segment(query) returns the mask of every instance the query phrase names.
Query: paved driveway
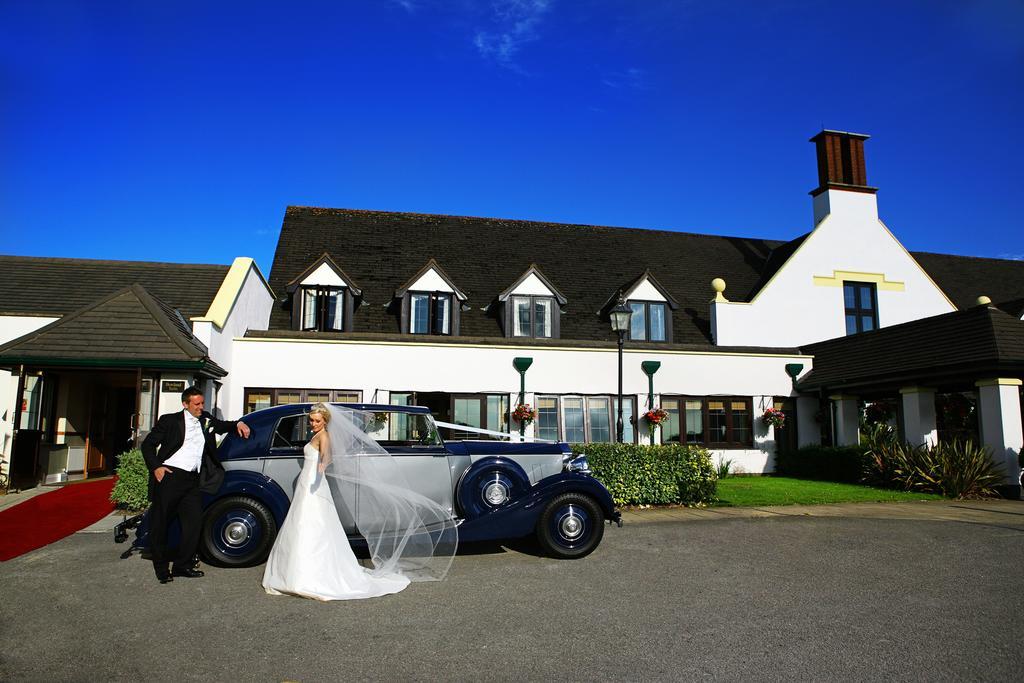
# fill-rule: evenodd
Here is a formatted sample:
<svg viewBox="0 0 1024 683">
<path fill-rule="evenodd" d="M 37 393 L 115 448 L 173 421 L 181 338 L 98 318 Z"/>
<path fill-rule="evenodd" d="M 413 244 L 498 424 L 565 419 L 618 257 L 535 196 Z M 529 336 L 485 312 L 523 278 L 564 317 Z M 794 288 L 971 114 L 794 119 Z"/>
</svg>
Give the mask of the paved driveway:
<svg viewBox="0 0 1024 683">
<path fill-rule="evenodd" d="M 636 517 L 622 529 L 610 528 L 600 549 L 584 561 L 562 562 L 539 558 L 517 549 L 485 548 L 459 555 L 446 582 L 414 585 L 399 595 L 369 601 L 326 603 L 263 595 L 259 586 L 262 570 L 209 570 L 205 578 L 159 586 L 149 564 L 136 557 L 123 561 L 107 535 L 79 534 L 0 566 L 0 679 L 5 680 L 402 680 L 822 680 L 1017 680 L 1024 665 L 1024 503 L 937 505 L 924 513 L 908 504 L 880 506 L 872 513 L 801 514 L 799 507 L 760 516 L 729 515 L 698 521 Z"/>
</svg>

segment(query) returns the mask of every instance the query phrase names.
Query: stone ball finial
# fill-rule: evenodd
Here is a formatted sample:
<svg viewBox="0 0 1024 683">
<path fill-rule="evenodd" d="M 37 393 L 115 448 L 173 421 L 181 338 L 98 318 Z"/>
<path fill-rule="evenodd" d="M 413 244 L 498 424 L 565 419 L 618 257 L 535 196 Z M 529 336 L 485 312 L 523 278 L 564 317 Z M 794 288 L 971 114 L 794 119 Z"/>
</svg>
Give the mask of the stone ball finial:
<svg viewBox="0 0 1024 683">
<path fill-rule="evenodd" d="M 992 303 L 990 298 L 984 295 L 980 295 L 976 301 L 976 305 L 988 305 Z"/>
<path fill-rule="evenodd" d="M 716 294 L 715 295 L 714 301 L 728 301 L 723 294 L 726 288 L 726 282 L 721 278 L 716 278 L 712 280 L 711 285 Z"/>
</svg>

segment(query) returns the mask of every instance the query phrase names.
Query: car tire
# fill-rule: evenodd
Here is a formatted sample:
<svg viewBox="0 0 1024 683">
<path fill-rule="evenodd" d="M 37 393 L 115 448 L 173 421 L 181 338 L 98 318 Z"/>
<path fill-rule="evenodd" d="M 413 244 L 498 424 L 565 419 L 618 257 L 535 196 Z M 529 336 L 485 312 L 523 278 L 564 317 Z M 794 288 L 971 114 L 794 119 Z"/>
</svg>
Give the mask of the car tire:
<svg viewBox="0 0 1024 683">
<path fill-rule="evenodd" d="M 529 478 L 516 463 L 486 463 L 468 471 L 458 485 L 457 498 L 458 507 L 465 519 L 474 519 L 499 509 L 524 496 L 530 489 Z"/>
<path fill-rule="evenodd" d="M 231 496 L 217 501 L 208 508 L 204 516 L 200 547 L 204 559 L 212 565 L 224 567 L 245 567 L 257 565 L 265 561 L 277 535 L 277 525 L 271 512 L 262 502 L 247 496 Z"/>
<path fill-rule="evenodd" d="M 579 493 L 566 493 L 558 496 L 549 502 L 539 518 L 536 533 L 542 550 L 546 555 L 559 559 L 574 559 L 583 557 L 591 553 L 599 544 L 603 536 L 605 523 L 603 513 L 597 502 L 590 496 Z"/>
</svg>

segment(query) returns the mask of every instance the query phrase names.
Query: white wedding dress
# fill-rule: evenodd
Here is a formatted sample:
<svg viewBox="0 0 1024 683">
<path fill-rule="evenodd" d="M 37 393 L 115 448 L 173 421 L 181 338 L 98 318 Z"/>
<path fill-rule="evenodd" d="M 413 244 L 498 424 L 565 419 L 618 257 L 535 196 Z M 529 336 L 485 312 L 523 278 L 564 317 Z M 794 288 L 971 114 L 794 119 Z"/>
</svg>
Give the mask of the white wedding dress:
<svg viewBox="0 0 1024 683">
<path fill-rule="evenodd" d="M 303 449 L 304 461 L 290 508 L 267 561 L 262 584 L 268 594 L 288 594 L 326 601 L 370 598 L 402 591 L 411 582 L 406 576 L 396 573 L 380 576 L 372 575 L 356 560 L 339 517 L 327 478 L 318 473 L 319 452 L 309 443 Z"/>
</svg>

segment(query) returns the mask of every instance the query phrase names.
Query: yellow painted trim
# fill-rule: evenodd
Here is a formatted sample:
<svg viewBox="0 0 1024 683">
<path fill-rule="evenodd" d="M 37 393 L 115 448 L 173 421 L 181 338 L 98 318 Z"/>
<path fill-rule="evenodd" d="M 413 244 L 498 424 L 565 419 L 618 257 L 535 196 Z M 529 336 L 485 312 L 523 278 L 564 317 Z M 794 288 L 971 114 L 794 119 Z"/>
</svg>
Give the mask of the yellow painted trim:
<svg viewBox="0 0 1024 683">
<path fill-rule="evenodd" d="M 1024 381 L 1017 378 L 993 378 L 995 379 L 982 380 L 975 382 L 975 387 L 998 386 L 1020 386 L 1024 385 Z"/>
<path fill-rule="evenodd" d="M 246 257 L 236 257 L 233 262 L 208 310 L 204 316 L 190 318 L 194 322 L 211 322 L 219 329 L 223 327 L 240 293 L 250 269 L 254 270 L 273 299 L 274 295 L 272 290 L 252 258 Z"/>
<path fill-rule="evenodd" d="M 857 400 L 858 398 L 857 396 L 842 394 L 837 394 L 835 395 L 830 395 L 828 398 L 833 401 L 852 400 Z"/>
<path fill-rule="evenodd" d="M 844 281 L 874 282 L 879 291 L 905 291 L 905 282 L 887 280 L 885 274 L 838 270 L 833 270 L 833 276 L 812 276 L 814 286 L 839 287 L 843 286 Z"/>
<path fill-rule="evenodd" d="M 361 340 L 283 338 L 264 338 L 234 337 L 234 342 L 328 344 L 409 347 L 453 348 L 503 350 L 518 352 L 525 351 L 592 352 L 601 353 L 619 353 L 617 348 L 603 349 L 576 347 L 544 347 L 522 346 L 508 347 L 483 344 L 455 343 L 443 344 L 424 342 L 404 342 Z M 812 355 L 725 352 L 711 352 L 672 350 L 632 349 L 624 348 L 624 354 L 643 355 L 661 354 L 672 355 L 754 357 L 758 358 L 813 359 Z"/>
<path fill-rule="evenodd" d="M 910 386 L 899 389 L 899 393 L 902 395 L 909 395 L 925 393 L 934 393 L 935 389 L 926 387 L 916 386 Z"/>
</svg>

